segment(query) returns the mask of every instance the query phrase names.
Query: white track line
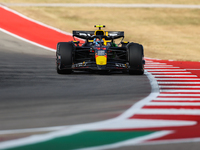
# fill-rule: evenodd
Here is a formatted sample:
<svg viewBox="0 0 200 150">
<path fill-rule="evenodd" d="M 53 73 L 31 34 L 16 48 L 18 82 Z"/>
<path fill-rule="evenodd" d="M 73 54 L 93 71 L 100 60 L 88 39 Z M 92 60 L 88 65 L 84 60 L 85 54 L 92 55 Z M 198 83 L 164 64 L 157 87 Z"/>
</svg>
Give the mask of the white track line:
<svg viewBox="0 0 200 150">
<path fill-rule="evenodd" d="M 171 101 L 183 101 L 188 100 L 189 101 L 200 100 L 200 98 L 157 98 L 153 100 L 159 100 L 162 101 L 160 100 L 166 101 L 164 100 Z"/>
<path fill-rule="evenodd" d="M 174 132 L 172 131 L 162 130 L 164 131 L 161 131 L 150 134 L 149 135 L 136 138 L 127 140 L 120 142 L 119 142 L 115 144 L 111 144 L 104 146 L 99 146 L 87 148 L 79 149 L 77 150 L 96 150 L 111 149 L 115 149 L 115 148 L 119 149 L 119 147 L 126 146 L 132 146 L 137 145 L 141 143 L 143 143 L 143 141 L 148 141 L 150 139 L 155 139 L 166 135 L 171 134 Z"/>
<path fill-rule="evenodd" d="M 145 60 L 146 62 L 156 64 L 166 64 L 168 63 L 158 62 L 148 60 Z"/>
<path fill-rule="evenodd" d="M 159 68 L 157 67 L 162 68 L 172 68 L 174 66 L 161 65 L 145 65 L 144 68 Z"/>
<path fill-rule="evenodd" d="M 53 52 L 57 52 L 55 51 L 57 50 L 53 49 L 50 48 L 39 44 L 26 39 L 12 33 L 5 30 L 1 28 L 0 27 L 0 31 L 10 35 L 16 38 L 26 42 L 37 46 L 45 49 Z"/>
<path fill-rule="evenodd" d="M 158 86 L 161 88 L 200 88 L 200 86 Z"/>
<path fill-rule="evenodd" d="M 189 143 L 190 141 L 190 144 L 196 142 L 200 142 L 200 138 L 186 138 L 182 139 L 179 139 L 175 140 L 177 139 L 167 140 L 154 141 L 150 141 L 147 143 L 141 143 L 136 145 L 141 145 L 139 146 L 143 145 L 142 146 L 146 145 L 150 145 L 163 144 L 167 144 L 172 143 L 170 144 L 177 143 L 182 143 L 180 145 L 183 143 Z"/>
<path fill-rule="evenodd" d="M 149 72 L 145 71 L 145 76 L 146 74 L 150 82 L 152 88 L 151 90 L 151 94 L 147 97 L 142 100 L 141 100 L 135 104 L 130 108 L 122 114 L 116 118 L 119 118 L 123 119 L 128 118 L 130 117 L 140 109 L 142 109 L 143 106 L 147 103 L 151 101 L 151 100 L 156 98 L 159 94 L 159 88 L 157 82 L 154 77 L 153 77 L 151 73 L 148 73 Z"/>
<path fill-rule="evenodd" d="M 200 92 L 200 90 L 170 90 L 172 89 L 168 90 L 162 90 L 164 89 L 160 90 L 160 92 Z"/>
<path fill-rule="evenodd" d="M 18 12 L 7 7 L 3 6 L 0 4 L 0 7 L 17 15 L 32 22 L 36 23 L 47 28 L 54 30 L 60 33 L 72 36 L 72 34 L 67 32 L 65 32 L 61 30 L 51 26 L 47 25 L 43 23 L 30 18 Z"/>
<path fill-rule="evenodd" d="M 181 67 L 166 67 L 168 66 L 164 67 L 161 67 L 157 66 L 159 67 L 144 67 L 147 68 L 172 68 L 170 69 L 179 68 Z"/>
<path fill-rule="evenodd" d="M 195 84 L 193 85 L 197 84 L 200 84 L 200 82 L 158 82 L 158 84 Z"/>
<path fill-rule="evenodd" d="M 200 103 L 194 102 L 196 103 L 186 102 L 152 102 L 145 104 L 148 106 L 200 106 Z"/>
<path fill-rule="evenodd" d="M 153 71 L 151 72 L 156 71 L 162 71 L 160 72 L 165 71 L 187 71 L 184 69 L 148 69 L 149 72 Z"/>
<path fill-rule="evenodd" d="M 197 77 L 197 75 L 154 75 L 152 76 L 159 77 Z"/>
<path fill-rule="evenodd" d="M 200 69 L 185 69 L 188 70 L 200 70 Z"/>
<path fill-rule="evenodd" d="M 143 66 L 167 66 L 172 67 L 174 65 L 162 64 L 158 64 L 148 63 Z"/>
<path fill-rule="evenodd" d="M 2 5 L 1 4 L 0 2 L 0 7 L 17 15 L 32 22 L 36 23 L 47 28 L 51 29 L 63 34 L 67 35 L 72 36 L 72 34 L 67 32 L 65 32 L 59 29 L 52 27 L 40 22 L 33 19 L 29 18 L 26 16 L 22 14 L 18 13 L 18 12 L 8 8 L 9 7 L 6 7 Z M 1 28 L 0 27 L 0 31 L 1 31 L 14 37 L 24 41 L 30 43 L 39 47 L 41 47 L 47 50 L 51 51 L 56 52 L 56 50 L 45 46 L 39 44 L 26 39 L 12 33 L 5 30 Z"/>
<path fill-rule="evenodd" d="M 200 96 L 200 94 L 159 94 L 159 96 Z"/>
<path fill-rule="evenodd" d="M 200 88 L 200 86 L 181 86 L 183 85 L 177 86 L 169 86 L 171 85 L 167 86 L 160 85 L 159 87 L 162 88 Z"/>
<path fill-rule="evenodd" d="M 191 72 L 150 72 L 153 74 L 191 74 Z"/>
<path fill-rule="evenodd" d="M 167 66 L 167 64 L 165 63 L 157 63 L 153 62 L 151 63 L 146 63 L 145 66 L 148 65 L 163 65 Z M 171 64 L 170 66 L 172 66 Z"/>
<path fill-rule="evenodd" d="M 160 114 L 173 115 L 200 115 L 200 109 L 142 109 L 138 111 L 137 114 L 150 114 L 154 115 L 152 114 L 156 115 Z"/>
<path fill-rule="evenodd" d="M 145 73 L 149 79 L 151 84 L 152 90 L 151 94 L 147 97 L 141 100 L 135 104 L 121 115 L 115 118 L 103 121 L 85 124 L 68 126 L 68 127 L 70 127 L 65 130 L 63 130 L 57 131 L 42 135 L 36 135 L 21 139 L 3 142 L 1 142 L 0 147 L 0 149 L 6 149 L 14 147 L 23 145 L 32 144 L 45 141 L 50 140 L 57 137 L 70 135 L 81 132 L 87 130 L 93 130 L 106 129 L 117 128 L 115 129 L 127 127 L 131 128 L 131 127 L 135 126 L 141 127 L 141 125 L 147 125 L 151 124 L 159 127 L 159 123 L 155 121 L 150 120 L 146 120 L 146 124 L 145 122 L 141 124 L 141 121 L 145 121 L 145 120 L 138 120 L 138 119 L 134 121 L 134 118 L 132 121 L 127 119 L 134 115 L 138 110 L 142 109 L 142 107 L 153 99 L 157 97 L 159 93 L 159 89 L 156 81 L 151 74 L 146 71 L 145 72 Z M 164 122 L 160 121 L 161 125 L 165 126 L 167 125 L 171 126 L 170 125 L 174 126 L 175 125 L 180 126 L 189 125 L 193 125 L 197 122 L 193 121 L 184 121 L 186 122 L 180 121 L 170 121 Z M 29 132 L 28 129 L 27 132 Z"/>
<path fill-rule="evenodd" d="M 154 78 L 157 80 L 186 80 L 184 81 L 189 80 L 200 80 L 200 78 Z"/>
<path fill-rule="evenodd" d="M 9 134 L 25 133 L 40 132 L 49 132 L 58 130 L 62 130 L 67 128 L 67 126 L 57 126 L 55 127 L 51 127 L 37 128 L 23 129 L 8 130 L 0 130 L 0 135 Z"/>
</svg>

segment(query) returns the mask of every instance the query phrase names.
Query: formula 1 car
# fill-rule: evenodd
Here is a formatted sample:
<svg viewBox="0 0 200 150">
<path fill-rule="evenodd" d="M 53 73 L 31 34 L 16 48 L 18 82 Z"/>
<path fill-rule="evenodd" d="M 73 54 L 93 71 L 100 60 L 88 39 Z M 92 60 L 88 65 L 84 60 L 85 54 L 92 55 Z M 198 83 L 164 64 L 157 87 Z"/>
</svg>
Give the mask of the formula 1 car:
<svg viewBox="0 0 200 150">
<path fill-rule="evenodd" d="M 73 31 L 73 35 L 74 39 L 77 38 L 85 39 L 85 44 L 84 42 L 81 46 L 79 41 L 59 42 L 57 45 L 56 57 L 57 73 L 60 74 L 69 74 L 76 70 L 84 70 L 91 71 L 89 70 L 98 71 L 111 71 L 120 70 L 123 72 L 129 72 L 132 76 L 132 74 L 141 75 L 144 73 L 144 66 L 145 62 L 143 58 L 144 56 L 143 50 L 143 46 L 137 43 L 129 42 L 123 42 L 124 36 L 124 31 L 105 31 L 100 28 L 105 28 L 105 25 L 94 25 L 99 29 L 95 31 Z M 114 40 L 122 37 L 121 41 L 118 45 L 114 43 Z"/>
</svg>

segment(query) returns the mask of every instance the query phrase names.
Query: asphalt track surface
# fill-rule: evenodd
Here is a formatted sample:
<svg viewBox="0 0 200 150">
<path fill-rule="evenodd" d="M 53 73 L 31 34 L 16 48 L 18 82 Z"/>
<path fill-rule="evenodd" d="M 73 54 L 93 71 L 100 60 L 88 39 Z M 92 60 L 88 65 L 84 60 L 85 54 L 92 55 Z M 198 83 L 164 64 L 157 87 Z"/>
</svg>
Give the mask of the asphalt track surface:
<svg viewBox="0 0 200 150">
<path fill-rule="evenodd" d="M 145 75 L 141 76 L 131 76 L 127 74 L 114 73 L 110 75 L 88 74 L 87 72 L 81 73 L 75 73 L 71 75 L 57 75 L 55 68 L 55 53 L 46 50 L 22 41 L 8 35 L 4 33 L 0 32 L 0 115 L 0 130 L 17 129 L 31 128 L 55 126 L 75 124 L 85 123 L 103 120 L 115 117 L 127 109 L 133 104 L 139 100 L 147 96 L 150 92 L 150 88 L 149 81 Z M 119 148 L 119 149 L 132 150 L 156 150 L 179 149 L 184 150 L 191 149 L 195 150 L 199 149 L 199 142 L 192 142 L 188 143 L 182 143 L 155 145 L 143 145 Z"/>
<path fill-rule="evenodd" d="M 114 117 L 130 107 L 130 106 L 143 97 L 147 96 L 148 90 L 150 91 L 149 80 L 144 76 L 132 76 L 116 73 L 109 75 L 103 75 L 83 73 L 76 73 L 72 75 L 57 75 L 55 71 L 55 58 L 55 53 L 43 49 L 21 41 L 0 32 L 0 104 L 0 130 L 30 128 L 55 126 L 84 123 L 108 119 Z M 153 150 L 158 149 L 179 149 L 183 150 L 190 149 L 199 149 L 199 142 L 191 142 L 187 143 L 183 143 L 155 145 L 143 145 L 119 148 L 128 150 L 131 149 Z M 148 89 L 144 89 L 144 87 L 149 87 Z M 144 93 L 139 91 L 144 91 Z"/>
<path fill-rule="evenodd" d="M 45 127 L 65 125 L 88 123 L 112 118 L 120 114 L 136 102 L 150 94 L 151 90 L 148 78 L 144 75 L 140 76 L 131 76 L 127 74 L 115 73 L 106 75 L 92 74 L 85 72 L 77 72 L 71 75 L 57 75 L 55 67 L 55 53 L 38 47 L 15 38 L 0 31 L 0 115 L 0 130 L 19 129 Z"/>
</svg>

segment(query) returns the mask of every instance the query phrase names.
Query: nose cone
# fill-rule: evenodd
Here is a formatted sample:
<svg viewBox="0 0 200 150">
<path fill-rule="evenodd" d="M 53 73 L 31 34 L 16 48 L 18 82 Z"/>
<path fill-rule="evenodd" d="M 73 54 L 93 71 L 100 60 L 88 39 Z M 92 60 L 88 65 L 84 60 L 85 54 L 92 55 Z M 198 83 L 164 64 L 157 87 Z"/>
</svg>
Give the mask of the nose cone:
<svg viewBox="0 0 200 150">
<path fill-rule="evenodd" d="M 107 57 L 105 56 L 96 56 L 96 64 L 99 65 L 106 65 L 107 63 Z"/>
</svg>

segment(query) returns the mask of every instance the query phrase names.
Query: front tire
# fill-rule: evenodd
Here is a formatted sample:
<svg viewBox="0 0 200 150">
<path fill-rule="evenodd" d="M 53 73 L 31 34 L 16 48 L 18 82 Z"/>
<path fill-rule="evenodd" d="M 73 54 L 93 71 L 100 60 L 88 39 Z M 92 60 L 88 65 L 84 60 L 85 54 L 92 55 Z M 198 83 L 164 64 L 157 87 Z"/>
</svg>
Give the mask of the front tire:
<svg viewBox="0 0 200 150">
<path fill-rule="evenodd" d="M 139 44 L 135 43 L 132 43 L 128 44 L 128 59 L 130 67 L 129 70 L 129 74 L 132 75 L 143 75 L 144 73 L 144 69 L 143 58 L 144 54 L 143 53 L 143 46 Z"/>
<path fill-rule="evenodd" d="M 72 67 L 73 56 L 72 54 L 74 50 L 74 44 L 71 42 L 59 42 L 57 45 L 57 50 L 56 54 L 57 58 L 57 73 L 60 74 L 71 74 L 72 72 L 71 66 Z"/>
</svg>

